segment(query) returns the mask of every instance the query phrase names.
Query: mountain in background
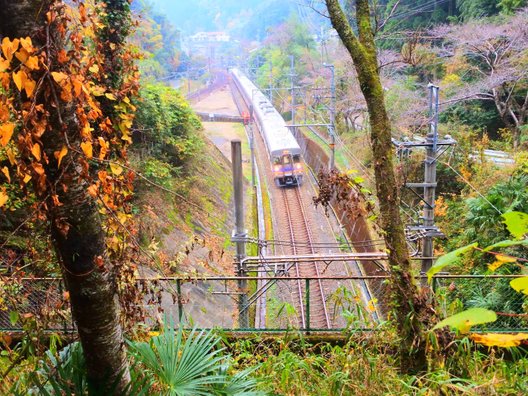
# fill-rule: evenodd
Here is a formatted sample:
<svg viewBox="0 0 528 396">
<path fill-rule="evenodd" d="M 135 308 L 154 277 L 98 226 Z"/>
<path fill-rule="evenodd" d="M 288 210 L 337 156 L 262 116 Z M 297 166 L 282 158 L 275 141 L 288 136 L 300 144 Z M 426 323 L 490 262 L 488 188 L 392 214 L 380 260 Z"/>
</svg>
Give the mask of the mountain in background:
<svg viewBox="0 0 528 396">
<path fill-rule="evenodd" d="M 233 36 L 240 39 L 259 40 L 265 38 L 269 30 L 288 19 L 292 13 L 307 15 L 306 7 L 299 6 L 299 1 L 293 0 L 190 0 L 186 1 L 164 0 L 145 0 L 146 4 L 153 4 L 155 9 L 166 15 L 170 21 L 186 35 L 191 35 L 199 31 L 228 31 Z"/>
</svg>

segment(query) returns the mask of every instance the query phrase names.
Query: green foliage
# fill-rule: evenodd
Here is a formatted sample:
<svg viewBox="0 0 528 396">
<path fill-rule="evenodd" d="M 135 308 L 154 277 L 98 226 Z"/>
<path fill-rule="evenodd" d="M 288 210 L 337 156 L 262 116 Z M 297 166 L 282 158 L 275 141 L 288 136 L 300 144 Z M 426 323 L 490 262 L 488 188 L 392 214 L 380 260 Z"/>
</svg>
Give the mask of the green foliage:
<svg viewBox="0 0 528 396">
<path fill-rule="evenodd" d="M 525 237 L 528 233 L 528 214 L 514 211 L 506 212 L 502 216 L 509 232 L 513 236 L 518 239 Z"/>
<path fill-rule="evenodd" d="M 39 393 L 46 396 L 51 395 L 84 395 L 88 393 L 88 385 L 86 375 L 85 361 L 80 343 L 76 342 L 68 345 L 59 352 L 57 356 L 51 351 L 45 352 L 45 359 L 40 361 L 37 370 L 30 375 L 30 383 L 34 388 L 38 389 Z"/>
<path fill-rule="evenodd" d="M 461 255 L 477 247 L 479 243 L 474 243 L 469 245 L 459 248 L 440 257 L 436 261 L 434 265 L 427 271 L 428 281 L 431 282 L 433 276 L 444 268 L 455 263 L 459 260 Z"/>
<path fill-rule="evenodd" d="M 219 346 L 221 339 L 211 332 L 193 330 L 187 334 L 181 329 L 177 331 L 171 326 L 163 329 L 162 333 L 151 338 L 149 342 L 129 342 L 129 352 L 135 361 L 131 369 L 132 380 L 125 394 L 132 396 L 155 395 L 175 395 L 259 396 L 264 393 L 255 390 L 257 383 L 251 376 L 258 366 L 248 367 L 242 370 L 233 370 L 232 361 Z M 26 394 L 80 396 L 97 393 L 90 391 L 86 375 L 85 361 L 80 343 L 74 342 L 57 353 L 53 347 L 36 363 L 36 368 L 23 377 L 10 389 L 9 393 L 17 396 Z M 113 394 L 110 388 L 107 394 Z"/>
<path fill-rule="evenodd" d="M 495 312 L 481 308 L 472 308 L 444 319 L 434 326 L 432 330 L 436 330 L 448 326 L 462 333 L 467 333 L 472 326 L 496 321 L 497 319 Z"/>
<path fill-rule="evenodd" d="M 524 277 L 520 278 L 517 278 L 511 281 L 510 284 L 511 287 L 518 292 L 528 295 L 528 277 Z"/>
<path fill-rule="evenodd" d="M 507 247 L 521 245 L 528 245 L 528 240 L 524 239 L 525 240 L 507 240 L 499 242 L 490 246 L 486 247 L 483 251 L 490 251 L 496 248 Z"/>
<path fill-rule="evenodd" d="M 514 362 L 498 353 L 492 355 L 480 352 L 468 339 L 456 340 L 451 343 L 449 352 L 444 355 L 440 369 L 415 376 L 401 375 L 399 368 L 399 364 L 393 352 L 398 343 L 398 339 L 393 332 L 386 330 L 362 335 L 356 334 L 344 343 L 318 342 L 312 344 L 302 339 L 264 339 L 260 336 L 239 340 L 230 348 L 235 351 L 235 360 L 243 367 L 259 364 L 255 374 L 260 381 L 260 388 L 272 395 L 319 395 L 323 396 L 346 395 L 446 395 L 473 394 L 525 394 L 528 387 L 528 380 L 525 375 L 528 365 L 528 360 L 522 350 L 512 349 L 512 353 L 516 353 Z"/>
<path fill-rule="evenodd" d="M 142 167 L 144 176 L 160 185 L 167 188 L 171 188 L 172 180 L 173 176 L 175 176 L 179 173 L 177 169 L 169 164 L 151 157 L 144 161 Z"/>
<path fill-rule="evenodd" d="M 230 366 L 229 361 L 223 353 L 223 349 L 218 348 L 220 338 L 213 334 L 212 330 L 207 332 L 203 330 L 199 332 L 194 329 L 188 334 L 184 334 L 181 327 L 177 332 L 172 325 L 165 326 L 161 334 L 152 337 L 149 342 L 129 342 L 131 353 L 135 360 L 144 368 L 143 376 L 150 381 L 150 386 L 157 388 L 160 395 L 173 395 L 177 396 L 190 395 L 258 395 L 259 393 L 253 391 L 256 382 L 249 377 L 252 368 L 232 376 L 229 372 Z"/>
<path fill-rule="evenodd" d="M 426 0 L 390 0 L 379 4 L 386 3 L 385 10 L 385 17 L 389 15 L 396 3 L 399 3 L 393 16 L 393 18 L 389 19 L 384 29 L 384 32 L 411 30 L 417 30 L 435 24 L 444 23 L 456 13 L 456 9 L 452 6 L 451 2 L 433 2 Z M 390 46 L 394 44 L 389 41 L 382 44 L 385 46 Z"/>
<path fill-rule="evenodd" d="M 528 196 L 527 191 L 528 175 L 524 174 L 515 175 L 508 180 L 497 184 L 489 190 L 485 197 L 472 198 L 467 200 L 467 213 L 465 218 L 460 222 L 459 227 L 464 230 L 463 240 L 468 241 L 478 241 L 481 246 L 491 245 L 500 241 L 508 239 L 509 235 L 508 231 L 502 224 L 501 213 L 506 213 L 511 211 L 528 212 Z"/>
<path fill-rule="evenodd" d="M 457 5 L 460 12 L 460 16 L 463 20 L 467 20 L 489 16 L 499 13 L 499 1 L 495 0 L 457 0 Z"/>
<path fill-rule="evenodd" d="M 511 14 L 515 12 L 517 10 L 527 5 L 527 0 L 501 0 L 498 5 L 500 7 L 501 11 L 505 13 L 506 14 Z"/>
<path fill-rule="evenodd" d="M 466 304 L 475 306 L 479 305 L 482 307 L 476 308 L 472 308 L 454 315 L 445 319 L 436 325 L 432 330 L 435 330 L 447 326 L 454 328 L 463 333 L 467 333 L 472 325 L 485 323 L 494 322 L 498 319 L 494 312 L 483 308 L 482 306 L 491 305 L 495 304 L 504 310 L 509 304 L 504 304 L 503 301 L 508 292 L 504 290 L 505 282 L 498 279 L 490 290 L 482 291 L 478 285 L 477 288 L 464 288 L 463 293 L 467 295 L 480 290 L 483 298 L 479 301 L 465 299 Z M 513 237 L 522 238 L 528 234 L 528 214 L 519 212 L 506 212 L 502 217 Z M 515 258 L 511 258 L 491 251 L 492 248 L 507 247 L 527 243 L 528 239 L 520 241 L 515 241 L 507 240 L 496 243 L 482 250 L 494 254 L 500 266 L 508 262 L 516 262 Z M 434 266 L 440 262 L 440 265 L 444 267 L 450 264 L 462 253 L 477 245 L 475 244 L 460 248 L 441 257 Z M 523 277 L 512 280 L 509 285 L 515 290 L 528 295 L 528 277 Z M 438 271 L 432 271 L 434 267 L 427 272 L 429 279 Z"/>
<path fill-rule="evenodd" d="M 471 101 L 467 102 L 461 102 L 453 104 L 440 113 L 440 123 L 452 122 L 465 125 L 471 129 L 483 133 L 482 131 L 488 131 L 493 132 L 504 126 L 497 111 L 493 103 L 482 101 Z M 494 133 L 491 138 L 498 138 Z M 447 94 L 449 95 L 449 91 L 447 90 Z"/>
<path fill-rule="evenodd" d="M 163 14 L 156 12 L 152 6 L 146 1 L 135 2 L 135 10 L 141 14 L 141 22 L 137 27 L 132 38 L 132 42 L 138 47 L 143 56 L 139 63 L 139 67 L 143 79 L 158 79 L 167 75 L 168 73 L 177 71 L 181 65 L 180 32 L 172 26 L 167 17 Z"/>
<path fill-rule="evenodd" d="M 286 84 L 288 80 L 290 71 L 290 55 L 295 56 L 295 70 L 298 75 L 307 75 L 308 71 L 308 65 L 307 60 L 312 59 L 316 56 L 315 47 L 315 42 L 306 25 L 300 22 L 296 16 L 291 16 L 288 20 L 273 30 L 271 35 L 267 41 L 267 46 L 253 53 L 250 59 L 250 63 L 257 68 L 257 81 L 260 86 L 265 87 L 269 86 L 270 62 L 273 66 L 273 76 L 276 85 Z"/>
<path fill-rule="evenodd" d="M 146 150 L 148 155 L 171 166 L 172 172 L 183 165 L 201 149 L 203 142 L 197 131 L 201 128 L 201 123 L 179 92 L 167 86 L 159 84 L 147 84 L 140 89 L 140 100 L 137 104 L 137 112 L 135 122 L 135 141 L 139 150 Z"/>
</svg>

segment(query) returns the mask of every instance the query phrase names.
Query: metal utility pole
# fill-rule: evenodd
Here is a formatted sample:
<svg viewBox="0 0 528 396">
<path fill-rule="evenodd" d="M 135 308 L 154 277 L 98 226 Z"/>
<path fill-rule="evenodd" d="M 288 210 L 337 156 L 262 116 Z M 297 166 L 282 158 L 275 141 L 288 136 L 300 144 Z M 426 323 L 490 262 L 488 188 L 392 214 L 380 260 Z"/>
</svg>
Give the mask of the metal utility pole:
<svg viewBox="0 0 528 396">
<path fill-rule="evenodd" d="M 253 125 L 251 121 L 248 125 L 249 129 L 249 139 L 251 158 L 251 163 L 252 183 L 252 187 L 255 188 L 256 184 L 256 173 L 255 169 L 256 165 L 255 160 L 254 134 Z"/>
<path fill-rule="evenodd" d="M 233 233 L 231 240 L 236 243 L 236 257 L 238 268 L 238 276 L 243 277 L 247 276 L 247 268 L 240 263 L 246 255 L 245 246 L 245 242 L 247 235 L 247 231 L 244 227 L 243 181 L 241 140 L 236 139 L 231 141 L 232 165 L 234 194 L 235 214 L 235 223 L 236 227 Z M 242 279 L 238 281 L 239 293 L 238 305 L 239 311 L 239 328 L 248 328 L 249 322 L 248 310 L 243 308 L 247 305 L 248 300 L 247 291 L 247 280 Z"/>
<path fill-rule="evenodd" d="M 426 153 L 425 166 L 424 189 L 424 214 L 423 219 L 425 227 L 434 227 L 434 216 L 435 196 L 437 183 L 436 178 L 437 154 L 438 132 L 439 94 L 439 87 L 429 83 L 429 113 L 430 121 L 429 132 L 426 139 Z M 424 258 L 422 262 L 422 272 L 425 273 L 430 269 L 433 263 L 433 237 L 427 232 L 423 241 L 422 254 Z"/>
<path fill-rule="evenodd" d="M 273 105 L 273 66 L 271 60 L 269 65 L 270 67 L 269 74 L 269 99 L 271 104 Z"/>
<path fill-rule="evenodd" d="M 295 105 L 296 107 L 295 98 L 295 92 L 294 79 L 295 75 L 294 62 L 294 55 L 290 55 L 290 80 L 291 83 L 290 87 L 291 99 L 291 122 L 294 126 L 295 124 Z M 294 136 L 296 135 L 296 131 L 293 127 L 293 132 Z"/>
<path fill-rule="evenodd" d="M 414 148 L 424 148 L 426 151 L 426 157 L 424 163 L 424 181 L 406 183 L 405 186 L 413 191 L 420 199 L 424 203 L 423 216 L 413 225 L 406 225 L 408 231 L 418 233 L 418 238 L 422 238 L 422 263 L 421 272 L 423 276 L 430 269 L 433 264 L 433 257 L 434 251 L 433 238 L 444 236 L 435 224 L 434 213 L 437 183 L 436 174 L 437 159 L 457 142 L 451 136 L 447 135 L 439 140 L 438 133 L 439 101 L 439 87 L 429 83 L 429 131 L 425 140 L 421 139 L 416 139 L 412 141 L 406 137 L 401 141 L 392 139 L 398 150 L 404 157 L 408 157 Z M 414 190 L 423 189 L 423 197 Z M 422 286 L 426 286 L 426 281 L 423 277 Z"/>
<path fill-rule="evenodd" d="M 330 160 L 329 169 L 330 170 L 334 169 L 335 165 L 335 103 L 336 99 L 335 86 L 335 69 L 334 65 L 323 63 L 323 66 L 331 70 L 331 95 L 330 116 L 329 136 L 331 141 L 329 145 L 331 150 L 331 156 Z"/>
</svg>

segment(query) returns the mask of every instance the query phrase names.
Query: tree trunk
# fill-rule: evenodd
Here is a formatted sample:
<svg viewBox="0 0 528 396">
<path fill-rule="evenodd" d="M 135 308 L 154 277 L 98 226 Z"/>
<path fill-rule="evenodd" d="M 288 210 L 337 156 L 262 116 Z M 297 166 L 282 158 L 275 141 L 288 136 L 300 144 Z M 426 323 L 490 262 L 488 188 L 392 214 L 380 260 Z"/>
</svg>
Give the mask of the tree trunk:
<svg viewBox="0 0 528 396">
<path fill-rule="evenodd" d="M 389 261 L 391 281 L 391 297 L 394 313 L 402 340 L 400 354 L 402 371 L 417 372 L 427 369 L 427 360 L 425 336 L 421 320 L 426 318 L 427 310 L 425 299 L 420 296 L 414 280 L 405 238 L 404 228 L 399 209 L 399 195 L 393 165 L 393 150 L 391 140 L 391 126 L 385 107 L 383 91 L 379 74 L 376 50 L 370 19 L 370 10 L 367 0 L 356 0 L 356 20 L 358 28 L 358 37 L 352 30 L 339 4 L 339 0 L 325 0 L 333 25 L 352 58 L 357 72 L 361 89 L 367 103 L 371 128 L 371 139 L 373 151 L 377 194 L 380 206 L 381 220 L 386 245 L 389 251 Z"/>
<path fill-rule="evenodd" d="M 41 199 L 47 199 L 47 215 L 50 223 L 52 237 L 71 302 L 73 317 L 76 324 L 86 361 L 89 384 L 91 394 L 109 394 L 111 389 L 114 394 L 123 394 L 130 379 L 124 340 L 120 320 L 116 289 L 108 270 L 105 236 L 99 211 L 94 198 L 86 192 L 89 184 L 81 174 L 83 170 L 81 164 L 82 154 L 69 151 L 69 164 L 59 168 L 54 154 L 66 146 L 78 147 L 81 139 L 80 127 L 72 104 L 59 100 L 61 115 L 55 103 L 50 103 L 42 93 L 35 99 L 51 114 L 48 129 L 41 137 L 42 148 L 49 161 L 43 165 L 49 188 Z M 46 14 L 55 3 L 53 0 L 44 1 L 30 0 L 20 1 L 0 0 L 0 34 L 4 37 L 17 38 L 29 36 L 36 47 L 46 47 Z M 64 44 L 50 26 L 49 32 L 55 46 L 54 50 L 46 49 L 48 58 L 56 56 L 57 49 L 64 48 Z M 51 65 L 59 64 L 55 59 L 51 59 Z M 59 201 L 59 205 L 54 201 L 53 197 Z"/>
</svg>

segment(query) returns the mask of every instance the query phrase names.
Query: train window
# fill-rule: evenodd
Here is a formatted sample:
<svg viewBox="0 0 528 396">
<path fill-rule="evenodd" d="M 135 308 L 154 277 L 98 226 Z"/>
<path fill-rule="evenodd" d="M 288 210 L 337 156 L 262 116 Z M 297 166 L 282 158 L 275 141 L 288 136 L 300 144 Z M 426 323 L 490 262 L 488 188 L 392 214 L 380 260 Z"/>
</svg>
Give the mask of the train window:
<svg viewBox="0 0 528 396">
<path fill-rule="evenodd" d="M 283 164 L 286 165 L 291 163 L 291 156 L 289 155 L 284 155 L 283 158 Z"/>
<path fill-rule="evenodd" d="M 293 155 L 293 161 L 294 163 L 298 163 L 301 162 L 300 155 Z"/>
<path fill-rule="evenodd" d="M 274 157 L 273 161 L 274 165 L 280 165 L 281 163 L 281 161 L 279 157 Z"/>
</svg>

